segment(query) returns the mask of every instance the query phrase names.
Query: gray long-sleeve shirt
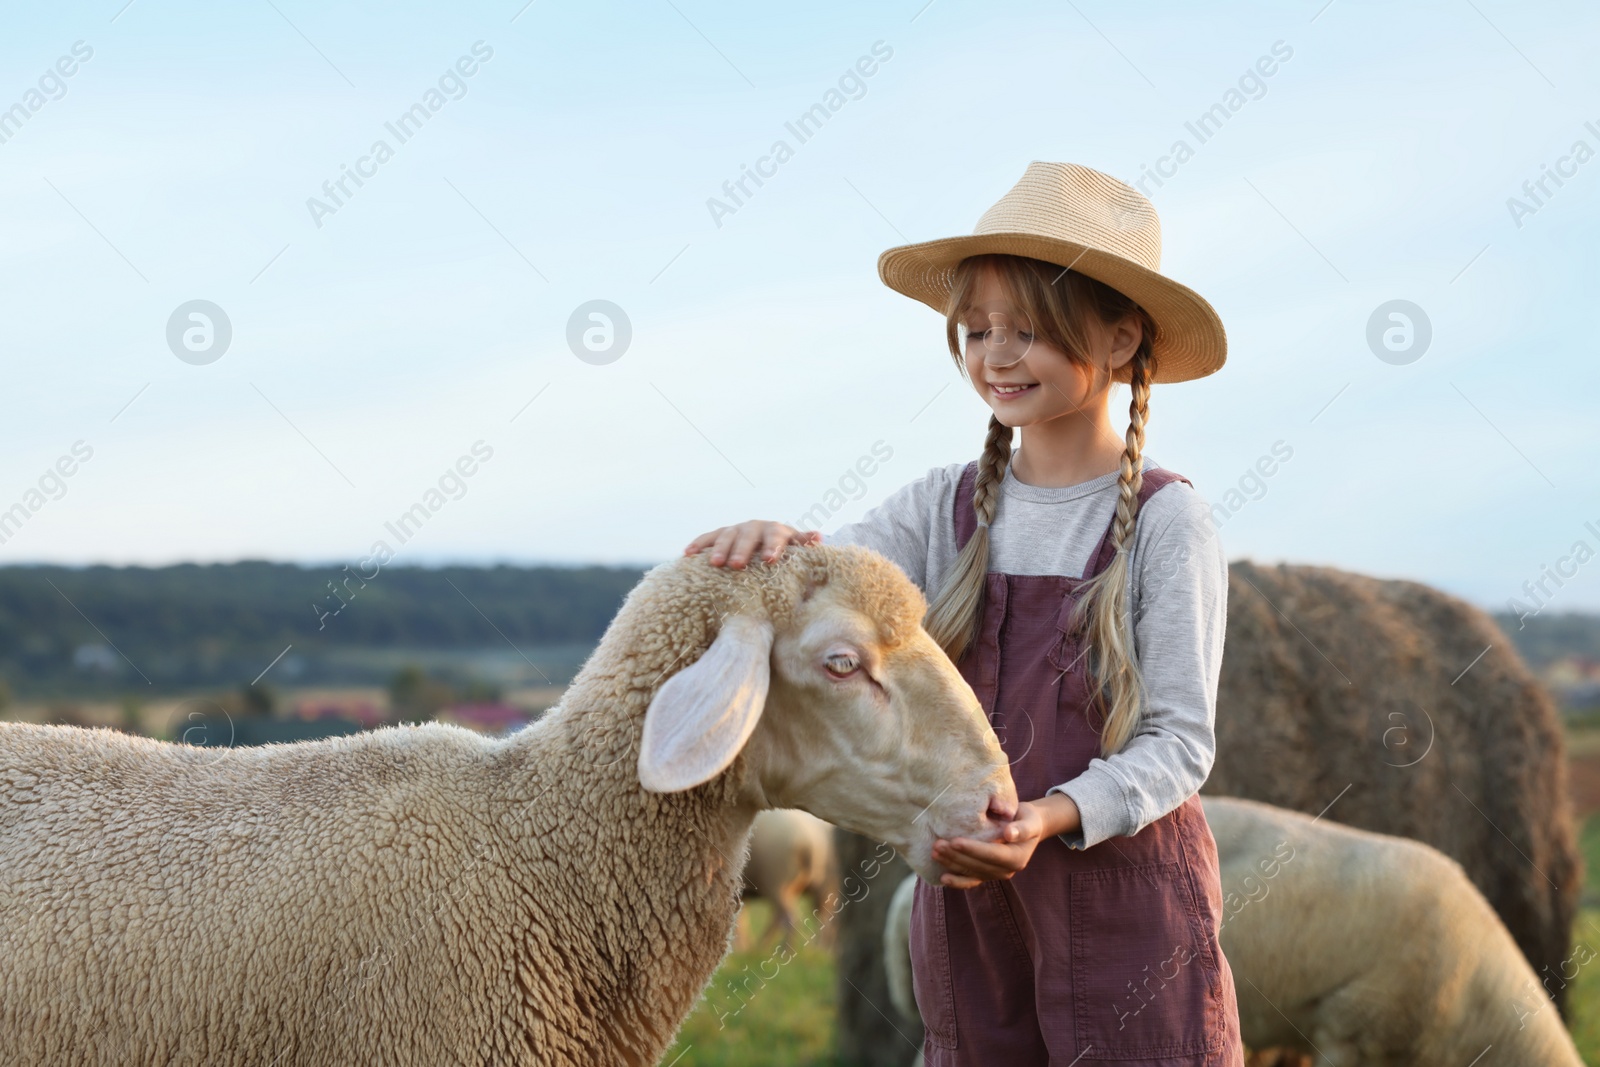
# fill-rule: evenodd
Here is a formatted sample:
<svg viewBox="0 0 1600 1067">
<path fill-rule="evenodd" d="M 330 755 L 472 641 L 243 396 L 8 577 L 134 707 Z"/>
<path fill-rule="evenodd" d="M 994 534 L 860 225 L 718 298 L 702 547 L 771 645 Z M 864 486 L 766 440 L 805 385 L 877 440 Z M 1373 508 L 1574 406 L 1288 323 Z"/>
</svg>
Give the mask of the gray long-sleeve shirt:
<svg viewBox="0 0 1600 1067">
<path fill-rule="evenodd" d="M 1082 774 L 1047 791 L 1069 795 L 1081 812 L 1081 833 L 1061 836 L 1070 844 L 1084 849 L 1111 837 L 1132 834 L 1179 806 L 1201 786 L 1213 764 L 1215 709 L 1226 622 L 1227 564 L 1208 503 L 1188 484 L 1174 481 L 1152 495 L 1137 517 L 1128 590 L 1134 618 L 1135 653 L 1145 682 L 1147 702 L 1138 732 L 1120 752 L 1094 760 Z M 1093 550 L 1111 520 L 1118 494 L 1116 473 L 1068 487 L 1038 487 L 1020 482 L 1008 467 L 990 533 L 989 570 L 1018 574 L 1083 575 Z M 826 543 L 854 543 L 872 548 L 896 562 L 932 602 L 958 554 L 953 526 L 954 495 L 965 463 L 933 468 L 923 477 L 900 488 L 859 520 L 823 537 Z"/>
</svg>

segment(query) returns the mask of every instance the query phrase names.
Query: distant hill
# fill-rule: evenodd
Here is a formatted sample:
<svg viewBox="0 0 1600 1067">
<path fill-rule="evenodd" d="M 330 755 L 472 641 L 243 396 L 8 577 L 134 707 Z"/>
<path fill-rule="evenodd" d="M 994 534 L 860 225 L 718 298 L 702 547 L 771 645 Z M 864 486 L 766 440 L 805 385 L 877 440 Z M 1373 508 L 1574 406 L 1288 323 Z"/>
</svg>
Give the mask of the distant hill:
<svg viewBox="0 0 1600 1067">
<path fill-rule="evenodd" d="M 0 566 L 0 676 L 19 696 L 143 692 L 247 684 L 292 643 L 293 651 L 273 670 L 272 683 L 382 684 L 416 650 L 469 653 L 494 650 L 535 674 L 559 681 L 557 663 L 569 670 L 598 639 L 643 570 L 635 567 L 385 567 L 365 583 L 352 569 L 250 561 L 241 563 L 158 567 Z M 1600 661 L 1600 614 L 1540 614 L 1520 625 L 1516 616 L 1499 612 L 1496 621 L 1535 671 L 1555 688 L 1590 686 Z"/>
<path fill-rule="evenodd" d="M 1520 623 L 1517 614 L 1492 612 L 1495 621 L 1517 647 L 1530 666 L 1536 670 L 1562 659 L 1583 659 L 1600 662 L 1600 615 L 1575 612 L 1542 614 L 1530 617 Z"/>
<path fill-rule="evenodd" d="M 1600 615 L 1570 612 L 1537 615 L 1521 620 L 1514 614 L 1498 613 L 1493 618 L 1517 647 L 1535 674 L 1552 694 L 1565 713 L 1592 716 L 1600 709 Z"/>
<path fill-rule="evenodd" d="M 477 649 L 594 643 L 643 571 L 625 567 L 385 567 L 365 583 L 350 569 L 250 561 L 230 564 L 129 567 L 14 566 L 0 568 L 0 675 L 17 691 L 144 687 L 144 677 L 161 687 L 247 682 L 291 642 L 300 661 L 315 666 L 320 659 L 352 649 Z"/>
</svg>

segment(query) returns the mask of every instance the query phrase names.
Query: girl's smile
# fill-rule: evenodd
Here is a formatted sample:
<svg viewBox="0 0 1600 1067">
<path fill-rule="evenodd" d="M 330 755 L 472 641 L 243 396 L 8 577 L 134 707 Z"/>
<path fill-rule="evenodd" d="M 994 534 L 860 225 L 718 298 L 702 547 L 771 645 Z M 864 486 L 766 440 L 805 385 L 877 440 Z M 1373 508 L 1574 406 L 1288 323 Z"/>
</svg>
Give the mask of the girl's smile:
<svg viewBox="0 0 1600 1067">
<path fill-rule="evenodd" d="M 992 394 L 1001 400 L 1011 400 L 1019 397 L 1038 387 L 1038 383 L 1004 383 L 988 382 Z"/>
</svg>

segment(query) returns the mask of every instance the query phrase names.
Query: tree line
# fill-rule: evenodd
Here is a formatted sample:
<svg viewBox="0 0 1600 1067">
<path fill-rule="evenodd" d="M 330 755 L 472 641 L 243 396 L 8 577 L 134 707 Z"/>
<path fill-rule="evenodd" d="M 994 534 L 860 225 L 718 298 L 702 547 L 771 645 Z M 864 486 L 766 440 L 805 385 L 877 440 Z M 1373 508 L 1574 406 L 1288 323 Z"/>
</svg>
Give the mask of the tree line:
<svg viewBox="0 0 1600 1067">
<path fill-rule="evenodd" d="M 19 689 L 38 681 L 102 674 L 198 681 L 214 674 L 232 678 L 292 643 L 297 654 L 312 657 L 338 649 L 371 648 L 463 649 L 595 642 L 643 572 L 641 568 L 599 566 L 385 567 L 368 581 L 346 568 L 250 561 L 224 564 L 184 564 L 162 567 L 0 566 L 0 674 Z"/>
</svg>

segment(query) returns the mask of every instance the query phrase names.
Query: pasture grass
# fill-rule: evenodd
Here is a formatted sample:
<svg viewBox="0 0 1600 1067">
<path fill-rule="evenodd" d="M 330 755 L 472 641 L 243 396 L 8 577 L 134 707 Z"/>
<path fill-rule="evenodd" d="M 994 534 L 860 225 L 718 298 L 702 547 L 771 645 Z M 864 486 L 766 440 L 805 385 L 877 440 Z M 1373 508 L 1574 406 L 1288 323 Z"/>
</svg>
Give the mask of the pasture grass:
<svg viewBox="0 0 1600 1067">
<path fill-rule="evenodd" d="M 1580 852 L 1585 868 L 1582 896 L 1584 909 L 1600 909 L 1600 811 L 1589 815 L 1581 821 L 1579 838 Z"/>
<path fill-rule="evenodd" d="M 776 934 L 761 946 L 753 945 L 734 952 L 724 962 L 661 1063 L 671 1067 L 832 1067 L 835 1023 L 834 961 L 831 951 L 816 942 L 806 944 L 801 933 L 788 950 L 779 949 Z M 772 910 L 764 900 L 746 903 L 740 931 L 748 930 L 752 940 L 768 927 Z"/>
<path fill-rule="evenodd" d="M 1596 956 L 1587 966 L 1580 969 L 1569 995 L 1569 1029 L 1584 1063 L 1592 1066 L 1600 1063 L 1600 956 Z M 1575 949 L 1586 944 L 1593 952 L 1600 953 L 1600 908 L 1589 906 L 1582 909 L 1574 925 L 1572 941 Z M 1591 828 L 1600 826 L 1592 816 L 1585 824 L 1586 846 L 1591 835 Z"/>
<path fill-rule="evenodd" d="M 1581 824 L 1580 846 L 1585 868 L 1583 903 L 1571 934 L 1576 963 L 1588 957 L 1590 962 L 1580 969 L 1569 995 L 1569 1028 L 1581 1056 L 1587 1065 L 1600 1065 L 1600 811 L 1587 816 Z"/>
</svg>

